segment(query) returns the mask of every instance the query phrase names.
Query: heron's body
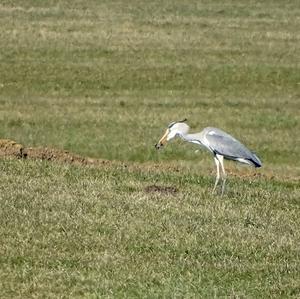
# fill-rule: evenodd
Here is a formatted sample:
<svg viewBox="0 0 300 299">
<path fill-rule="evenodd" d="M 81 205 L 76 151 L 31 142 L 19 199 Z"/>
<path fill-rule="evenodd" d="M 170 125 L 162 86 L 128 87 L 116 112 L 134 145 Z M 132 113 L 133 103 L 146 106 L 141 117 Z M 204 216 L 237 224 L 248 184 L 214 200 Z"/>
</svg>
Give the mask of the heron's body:
<svg viewBox="0 0 300 299">
<path fill-rule="evenodd" d="M 262 164 L 259 158 L 244 145 L 232 136 L 229 134 L 217 128 L 210 127 L 204 128 L 201 132 L 189 134 L 189 126 L 182 121 L 178 122 L 174 122 L 169 125 L 167 131 L 156 146 L 157 150 L 167 141 L 177 136 L 188 142 L 200 145 L 205 148 L 213 154 L 217 169 L 217 175 L 214 188 L 214 191 L 218 183 L 220 176 L 220 164 L 221 166 L 223 177 L 222 194 L 223 194 L 225 185 L 226 177 L 223 161 L 224 158 L 230 160 L 232 160 L 247 164 L 256 167 L 261 167 Z"/>
<path fill-rule="evenodd" d="M 257 167 L 261 167 L 261 163 L 257 156 L 249 150 L 241 143 L 236 139 L 227 133 L 217 128 L 207 127 L 198 133 L 192 134 L 188 134 L 181 137 L 185 140 L 202 146 L 209 150 L 212 154 L 217 155 L 215 154 L 221 155 L 226 159 L 230 160 L 234 160 L 243 163 L 251 165 Z"/>
</svg>

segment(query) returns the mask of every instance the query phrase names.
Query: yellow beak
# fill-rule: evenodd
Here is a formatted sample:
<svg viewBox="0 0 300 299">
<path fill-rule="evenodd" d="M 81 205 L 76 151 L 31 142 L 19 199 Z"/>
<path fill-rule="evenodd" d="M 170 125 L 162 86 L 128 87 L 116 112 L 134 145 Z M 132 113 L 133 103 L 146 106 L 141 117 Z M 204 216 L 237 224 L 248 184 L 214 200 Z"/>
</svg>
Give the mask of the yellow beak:
<svg viewBox="0 0 300 299">
<path fill-rule="evenodd" d="M 167 141 L 167 137 L 169 133 L 169 129 L 168 128 L 157 144 L 155 145 L 156 149 L 158 149 L 164 145 Z"/>
</svg>

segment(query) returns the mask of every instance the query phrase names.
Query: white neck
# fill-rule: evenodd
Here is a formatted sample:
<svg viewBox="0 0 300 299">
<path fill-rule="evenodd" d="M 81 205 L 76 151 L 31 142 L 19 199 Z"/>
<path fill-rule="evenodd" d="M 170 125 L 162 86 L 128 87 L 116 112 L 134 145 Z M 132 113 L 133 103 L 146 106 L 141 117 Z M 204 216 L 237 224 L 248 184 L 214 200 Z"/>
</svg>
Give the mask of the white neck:
<svg viewBox="0 0 300 299">
<path fill-rule="evenodd" d="M 185 141 L 193 143 L 200 145 L 202 145 L 203 147 L 203 145 L 199 139 L 200 138 L 196 138 L 200 136 L 199 135 L 194 133 L 195 134 L 182 134 L 182 133 L 178 135 Z"/>
</svg>

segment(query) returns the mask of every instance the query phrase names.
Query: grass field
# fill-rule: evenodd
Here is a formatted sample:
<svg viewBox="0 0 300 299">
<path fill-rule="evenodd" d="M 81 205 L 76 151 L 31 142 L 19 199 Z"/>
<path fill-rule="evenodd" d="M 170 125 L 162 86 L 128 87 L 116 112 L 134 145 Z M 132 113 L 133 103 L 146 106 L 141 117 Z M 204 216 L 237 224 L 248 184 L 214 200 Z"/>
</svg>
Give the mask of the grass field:
<svg viewBox="0 0 300 299">
<path fill-rule="evenodd" d="M 257 1 L 102 1 L 2 0 L 0 6 L 0 138 L 11 139 L 29 146 L 49 147 L 70 151 L 83 156 L 110 160 L 102 166 L 87 166 L 36 160 L 1 159 L 0 226 L 0 298 L 74 298 L 78 297 L 95 298 L 300 298 L 300 164 L 299 160 L 300 138 L 300 6 L 297 0 Z M 208 126 L 216 126 L 233 134 L 261 157 L 264 167 L 258 171 L 228 162 L 226 166 L 229 172 L 227 193 L 223 198 L 211 194 L 214 178 L 213 158 L 205 151 L 195 152 L 197 147 L 178 140 L 171 143 L 162 151 L 155 151 L 154 146 L 168 123 L 186 117 L 193 132 Z"/>
</svg>

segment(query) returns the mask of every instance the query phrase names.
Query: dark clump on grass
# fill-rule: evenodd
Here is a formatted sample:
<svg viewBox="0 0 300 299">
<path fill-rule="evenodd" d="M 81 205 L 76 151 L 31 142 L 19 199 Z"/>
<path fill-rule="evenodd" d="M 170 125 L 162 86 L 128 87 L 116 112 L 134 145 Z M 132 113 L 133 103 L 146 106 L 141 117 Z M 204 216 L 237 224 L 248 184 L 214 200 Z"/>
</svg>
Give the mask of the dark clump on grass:
<svg viewBox="0 0 300 299">
<path fill-rule="evenodd" d="M 167 194 L 176 195 L 174 194 L 178 193 L 178 189 L 176 187 L 170 186 L 165 186 L 153 185 L 149 185 L 143 190 L 147 193 L 156 193 Z"/>
</svg>

